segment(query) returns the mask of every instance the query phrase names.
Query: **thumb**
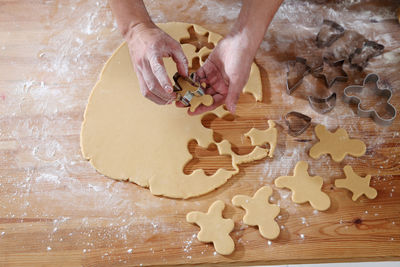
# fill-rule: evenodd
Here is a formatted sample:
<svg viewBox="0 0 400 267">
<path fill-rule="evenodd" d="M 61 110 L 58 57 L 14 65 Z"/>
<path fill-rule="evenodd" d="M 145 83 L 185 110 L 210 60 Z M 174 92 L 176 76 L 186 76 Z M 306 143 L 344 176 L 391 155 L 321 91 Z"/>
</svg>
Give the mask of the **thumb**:
<svg viewBox="0 0 400 267">
<path fill-rule="evenodd" d="M 235 113 L 237 104 L 242 88 L 242 86 L 238 86 L 237 84 L 230 84 L 229 87 L 227 96 L 225 102 L 227 109 L 233 114 Z"/>
</svg>

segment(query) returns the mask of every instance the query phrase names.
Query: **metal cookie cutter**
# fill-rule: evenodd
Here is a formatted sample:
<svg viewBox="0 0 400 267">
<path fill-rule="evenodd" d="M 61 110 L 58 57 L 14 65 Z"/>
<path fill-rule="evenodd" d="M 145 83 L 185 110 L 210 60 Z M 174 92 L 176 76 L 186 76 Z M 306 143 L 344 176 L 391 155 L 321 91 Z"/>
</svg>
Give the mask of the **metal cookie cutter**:
<svg viewBox="0 0 400 267">
<path fill-rule="evenodd" d="M 384 46 L 376 42 L 367 40 L 363 44 L 362 48 L 357 48 L 349 57 L 349 62 L 351 67 L 357 68 L 358 71 L 362 71 L 366 66 L 371 58 L 382 54 L 384 49 Z"/>
<path fill-rule="evenodd" d="M 345 30 L 342 26 L 337 23 L 333 21 L 328 20 L 324 20 L 319 32 L 317 35 L 316 40 L 317 46 L 320 48 L 324 47 L 328 47 L 338 39 L 344 34 Z"/>
<path fill-rule="evenodd" d="M 325 98 L 320 98 L 312 96 L 308 96 L 308 101 L 311 107 L 317 112 L 323 114 L 327 113 L 333 109 L 335 107 L 336 103 L 336 93 L 333 92 L 331 95 Z"/>
<path fill-rule="evenodd" d="M 378 83 L 380 79 L 379 75 L 375 74 L 376 73 L 371 73 L 366 76 L 363 82 L 363 85 L 353 85 L 349 86 L 344 89 L 344 101 L 348 103 L 353 102 L 357 104 L 357 115 L 361 117 L 370 117 L 378 124 L 386 126 L 390 125 L 394 120 L 396 116 L 397 111 L 393 105 L 389 103 L 392 96 L 392 91 L 389 89 L 382 89 L 378 87 Z M 367 83 L 374 83 L 373 89 L 375 94 L 379 96 L 387 97 L 386 104 L 386 111 L 391 115 L 389 119 L 382 118 L 374 109 L 368 110 L 364 110 L 361 106 L 361 99 L 358 97 L 351 94 L 354 93 L 361 93 L 364 89 Z"/>
<path fill-rule="evenodd" d="M 327 87 L 330 88 L 336 81 L 340 81 L 345 82 L 348 80 L 348 76 L 346 72 L 343 70 L 343 66 L 344 60 L 340 60 L 338 61 L 332 62 L 328 59 L 324 57 L 322 65 L 313 72 L 313 75 L 318 78 L 323 78 L 325 81 Z M 335 75 L 331 75 L 330 76 L 331 72 L 326 70 L 329 69 L 335 69 Z"/>
<path fill-rule="evenodd" d="M 311 124 L 311 118 L 308 116 L 301 113 L 294 111 L 290 111 L 292 112 L 287 113 L 284 118 L 285 122 L 288 127 L 288 134 L 295 137 L 301 135 Z"/>
<path fill-rule="evenodd" d="M 179 101 L 186 106 L 190 106 L 191 99 L 195 96 L 201 96 L 205 94 L 204 89 L 205 91 L 205 87 L 200 83 L 196 81 L 196 78 L 195 73 L 191 73 L 188 78 L 181 75 L 177 72 L 173 77 L 173 79 L 175 83 L 174 88 L 174 92 L 177 92 L 177 99 L 175 100 Z M 194 91 L 187 90 L 183 96 L 178 92 L 180 92 L 184 91 L 181 85 L 182 80 L 187 82 L 192 86 L 196 88 L 196 90 Z"/>
<path fill-rule="evenodd" d="M 287 64 L 287 73 L 286 86 L 286 90 L 287 94 L 291 95 L 294 91 L 302 82 L 304 77 L 310 73 L 312 68 L 308 66 L 307 63 L 306 59 L 300 57 L 296 57 L 295 60 L 288 61 Z"/>
</svg>

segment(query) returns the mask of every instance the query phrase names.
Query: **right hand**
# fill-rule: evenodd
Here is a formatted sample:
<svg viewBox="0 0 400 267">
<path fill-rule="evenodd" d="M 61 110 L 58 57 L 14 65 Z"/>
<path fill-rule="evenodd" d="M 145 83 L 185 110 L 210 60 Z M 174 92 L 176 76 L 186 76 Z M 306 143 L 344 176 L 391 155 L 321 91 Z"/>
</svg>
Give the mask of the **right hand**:
<svg viewBox="0 0 400 267">
<path fill-rule="evenodd" d="M 171 57 L 177 65 L 177 69 L 180 74 L 184 76 L 188 76 L 188 61 L 179 43 L 155 25 L 151 23 L 149 24 L 139 24 L 130 29 L 125 37 L 127 41 L 133 65 L 137 75 L 141 91 L 144 96 L 154 102 L 161 105 L 170 104 L 176 99 L 176 95 L 173 91 L 173 87 L 165 68 L 163 61 L 163 57 Z"/>
</svg>

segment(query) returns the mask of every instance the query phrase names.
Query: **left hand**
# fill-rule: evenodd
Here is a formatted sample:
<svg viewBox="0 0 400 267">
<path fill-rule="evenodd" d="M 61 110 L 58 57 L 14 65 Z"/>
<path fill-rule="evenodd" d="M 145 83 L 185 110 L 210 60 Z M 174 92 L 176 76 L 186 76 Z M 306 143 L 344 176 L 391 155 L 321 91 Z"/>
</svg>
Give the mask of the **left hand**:
<svg viewBox="0 0 400 267">
<path fill-rule="evenodd" d="M 212 95 L 214 102 L 211 106 L 208 107 L 203 105 L 199 106 L 194 112 L 189 112 L 189 114 L 194 115 L 206 112 L 214 109 L 225 102 L 227 108 L 231 113 L 235 113 L 237 102 L 242 91 L 248 80 L 252 63 L 254 58 L 254 54 L 248 50 L 248 39 L 237 34 L 228 36 L 219 42 L 218 44 L 208 57 L 203 66 L 197 70 L 196 75 L 200 82 L 205 82 L 208 87 L 204 93 Z"/>
</svg>

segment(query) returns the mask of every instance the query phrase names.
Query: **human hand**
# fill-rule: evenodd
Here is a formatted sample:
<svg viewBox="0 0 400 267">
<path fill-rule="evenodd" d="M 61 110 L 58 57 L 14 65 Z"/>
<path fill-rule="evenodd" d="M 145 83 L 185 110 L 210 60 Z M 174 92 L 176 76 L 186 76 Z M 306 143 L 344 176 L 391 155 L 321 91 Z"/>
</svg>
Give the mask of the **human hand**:
<svg viewBox="0 0 400 267">
<path fill-rule="evenodd" d="M 248 39 L 244 38 L 239 34 L 237 34 L 228 36 L 219 42 L 215 49 L 210 54 L 202 67 L 197 70 L 196 75 L 200 82 L 205 82 L 207 86 L 205 93 L 213 96 L 214 104 L 208 107 L 202 105 L 194 111 L 191 115 L 199 114 L 211 110 L 224 103 L 230 112 L 234 113 L 236 109 L 236 104 L 241 93 L 248 80 L 252 63 L 254 58 L 254 53 L 248 49 Z"/>
<path fill-rule="evenodd" d="M 141 92 L 145 97 L 158 104 L 162 105 L 172 103 L 176 98 L 171 81 L 168 76 L 163 63 L 163 57 L 171 57 L 177 65 L 178 72 L 184 76 L 188 76 L 188 62 L 179 43 L 151 22 L 147 24 L 139 24 L 135 26 L 127 33 L 126 37 L 133 65 L 137 75 Z"/>
</svg>

